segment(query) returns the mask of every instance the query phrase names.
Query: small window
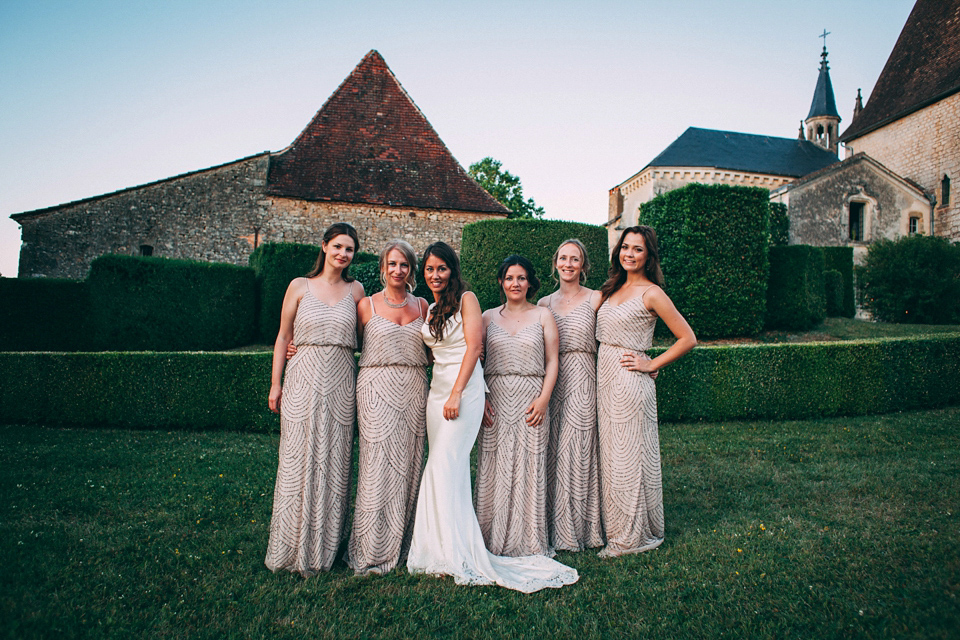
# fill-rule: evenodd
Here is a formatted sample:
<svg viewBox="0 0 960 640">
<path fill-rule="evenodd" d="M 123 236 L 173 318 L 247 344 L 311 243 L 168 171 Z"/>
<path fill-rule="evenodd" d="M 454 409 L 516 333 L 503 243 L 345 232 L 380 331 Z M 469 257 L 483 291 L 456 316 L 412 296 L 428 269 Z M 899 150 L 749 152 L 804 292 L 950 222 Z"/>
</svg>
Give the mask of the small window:
<svg viewBox="0 0 960 640">
<path fill-rule="evenodd" d="M 140 256 L 148 257 L 153 255 L 153 246 L 144 244 L 140 246 Z"/>
<path fill-rule="evenodd" d="M 864 213 L 865 204 L 861 202 L 849 202 L 849 240 L 857 242 L 863 241 Z"/>
<path fill-rule="evenodd" d="M 946 206 L 950 204 L 950 180 L 948 176 L 944 174 L 941 184 L 941 206 Z"/>
<path fill-rule="evenodd" d="M 909 235 L 916 235 L 919 231 L 919 223 L 920 221 L 918 217 L 909 217 L 909 225 L 908 229 L 909 231 Z"/>
</svg>

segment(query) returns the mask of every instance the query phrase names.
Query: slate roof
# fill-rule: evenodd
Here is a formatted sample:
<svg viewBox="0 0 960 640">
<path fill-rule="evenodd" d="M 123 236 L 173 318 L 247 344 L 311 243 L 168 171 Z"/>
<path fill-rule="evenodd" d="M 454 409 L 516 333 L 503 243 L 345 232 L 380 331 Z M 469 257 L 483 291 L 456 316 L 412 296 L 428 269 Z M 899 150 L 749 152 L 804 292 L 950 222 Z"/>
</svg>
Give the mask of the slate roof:
<svg viewBox="0 0 960 640">
<path fill-rule="evenodd" d="M 840 138 L 840 142 L 847 142 L 938 101 L 960 90 L 960 0 L 917 0 L 866 104 Z"/>
<path fill-rule="evenodd" d="M 271 157 L 266 190 L 270 194 L 301 199 L 502 213 L 510 212 L 478 185 L 454 158 L 425 117 L 405 91 L 377 51 L 371 50 L 326 102 L 292 144 Z"/>
<path fill-rule="evenodd" d="M 821 62 L 818 79 L 810 109 L 806 119 L 821 116 L 830 116 L 840 118 L 836 106 L 834 94 L 829 74 L 829 68 L 827 60 L 827 51 L 825 45 L 821 57 Z"/>
<path fill-rule="evenodd" d="M 703 167 L 793 177 L 799 177 L 820 169 L 839 160 L 837 155 L 809 141 L 690 127 L 646 166 L 651 167 Z"/>
</svg>

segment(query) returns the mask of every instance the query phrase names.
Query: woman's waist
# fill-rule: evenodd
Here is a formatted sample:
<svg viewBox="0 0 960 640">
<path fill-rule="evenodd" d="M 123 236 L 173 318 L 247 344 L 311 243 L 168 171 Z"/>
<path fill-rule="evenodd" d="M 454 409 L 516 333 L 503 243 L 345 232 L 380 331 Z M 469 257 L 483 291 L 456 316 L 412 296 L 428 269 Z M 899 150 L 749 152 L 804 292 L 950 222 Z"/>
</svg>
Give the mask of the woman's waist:
<svg viewBox="0 0 960 640">
<path fill-rule="evenodd" d="M 645 344 L 639 343 L 629 344 L 606 342 L 601 341 L 599 344 L 598 351 L 609 349 L 619 350 L 640 351 L 645 351 L 651 348 L 653 344 Z"/>
</svg>

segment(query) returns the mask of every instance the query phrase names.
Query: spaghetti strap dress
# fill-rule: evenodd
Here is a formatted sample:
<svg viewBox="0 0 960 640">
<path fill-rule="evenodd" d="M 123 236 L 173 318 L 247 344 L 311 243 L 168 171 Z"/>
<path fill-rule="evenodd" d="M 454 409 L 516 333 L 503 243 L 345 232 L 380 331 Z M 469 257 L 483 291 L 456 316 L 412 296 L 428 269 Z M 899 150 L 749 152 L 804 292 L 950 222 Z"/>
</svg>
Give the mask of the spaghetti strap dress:
<svg viewBox="0 0 960 640">
<path fill-rule="evenodd" d="M 658 547 L 664 540 L 664 517 L 655 383 L 649 374 L 628 370 L 620 365 L 620 359 L 626 350 L 641 354 L 651 347 L 657 317 L 644 306 L 643 295 L 649 287 L 639 295 L 618 305 L 612 305 L 609 299 L 602 304 L 597 315 L 598 365 L 597 388 L 602 504 L 607 545 L 599 554 L 605 557 L 642 552 Z"/>
<path fill-rule="evenodd" d="M 357 380 L 357 417 L 359 433 L 359 458 L 355 508 L 346 562 L 358 574 L 384 574 L 396 567 L 409 544 L 422 468 L 426 430 L 425 414 L 428 385 L 426 373 L 427 357 L 421 334 L 422 317 L 401 326 L 378 314 L 370 297 L 371 317 L 365 326 Z"/>
<path fill-rule="evenodd" d="M 265 564 L 272 571 L 286 569 L 307 576 L 330 569 L 335 560 L 343 535 L 349 497 L 355 406 L 356 303 L 350 292 L 332 307 L 314 297 L 308 288 L 301 299 L 295 316 L 293 341 L 299 349 L 286 365 L 281 400 L 281 437 L 270 532 Z"/>
<path fill-rule="evenodd" d="M 565 315 L 560 315 L 551 308 L 558 327 L 559 343 L 559 364 L 558 379 L 550 400 L 551 429 L 547 457 L 547 503 L 551 545 L 557 550 L 581 551 L 585 548 L 601 547 L 604 543 L 601 508 L 597 414 L 596 314 L 588 299 Z"/>
</svg>

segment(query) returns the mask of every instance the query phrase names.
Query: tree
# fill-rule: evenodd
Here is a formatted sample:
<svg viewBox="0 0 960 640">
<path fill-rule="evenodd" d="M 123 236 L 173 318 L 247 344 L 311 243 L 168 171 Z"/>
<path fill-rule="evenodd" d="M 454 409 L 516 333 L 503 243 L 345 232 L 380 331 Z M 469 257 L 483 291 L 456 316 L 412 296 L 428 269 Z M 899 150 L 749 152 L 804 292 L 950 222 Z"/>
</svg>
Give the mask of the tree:
<svg viewBox="0 0 960 640">
<path fill-rule="evenodd" d="M 519 178 L 502 169 L 502 163 L 490 156 L 470 165 L 468 172 L 475 181 L 500 203 L 511 210 L 509 218 L 542 218 L 544 211 L 543 207 L 538 207 L 532 198 L 524 199 L 522 186 Z"/>
</svg>

